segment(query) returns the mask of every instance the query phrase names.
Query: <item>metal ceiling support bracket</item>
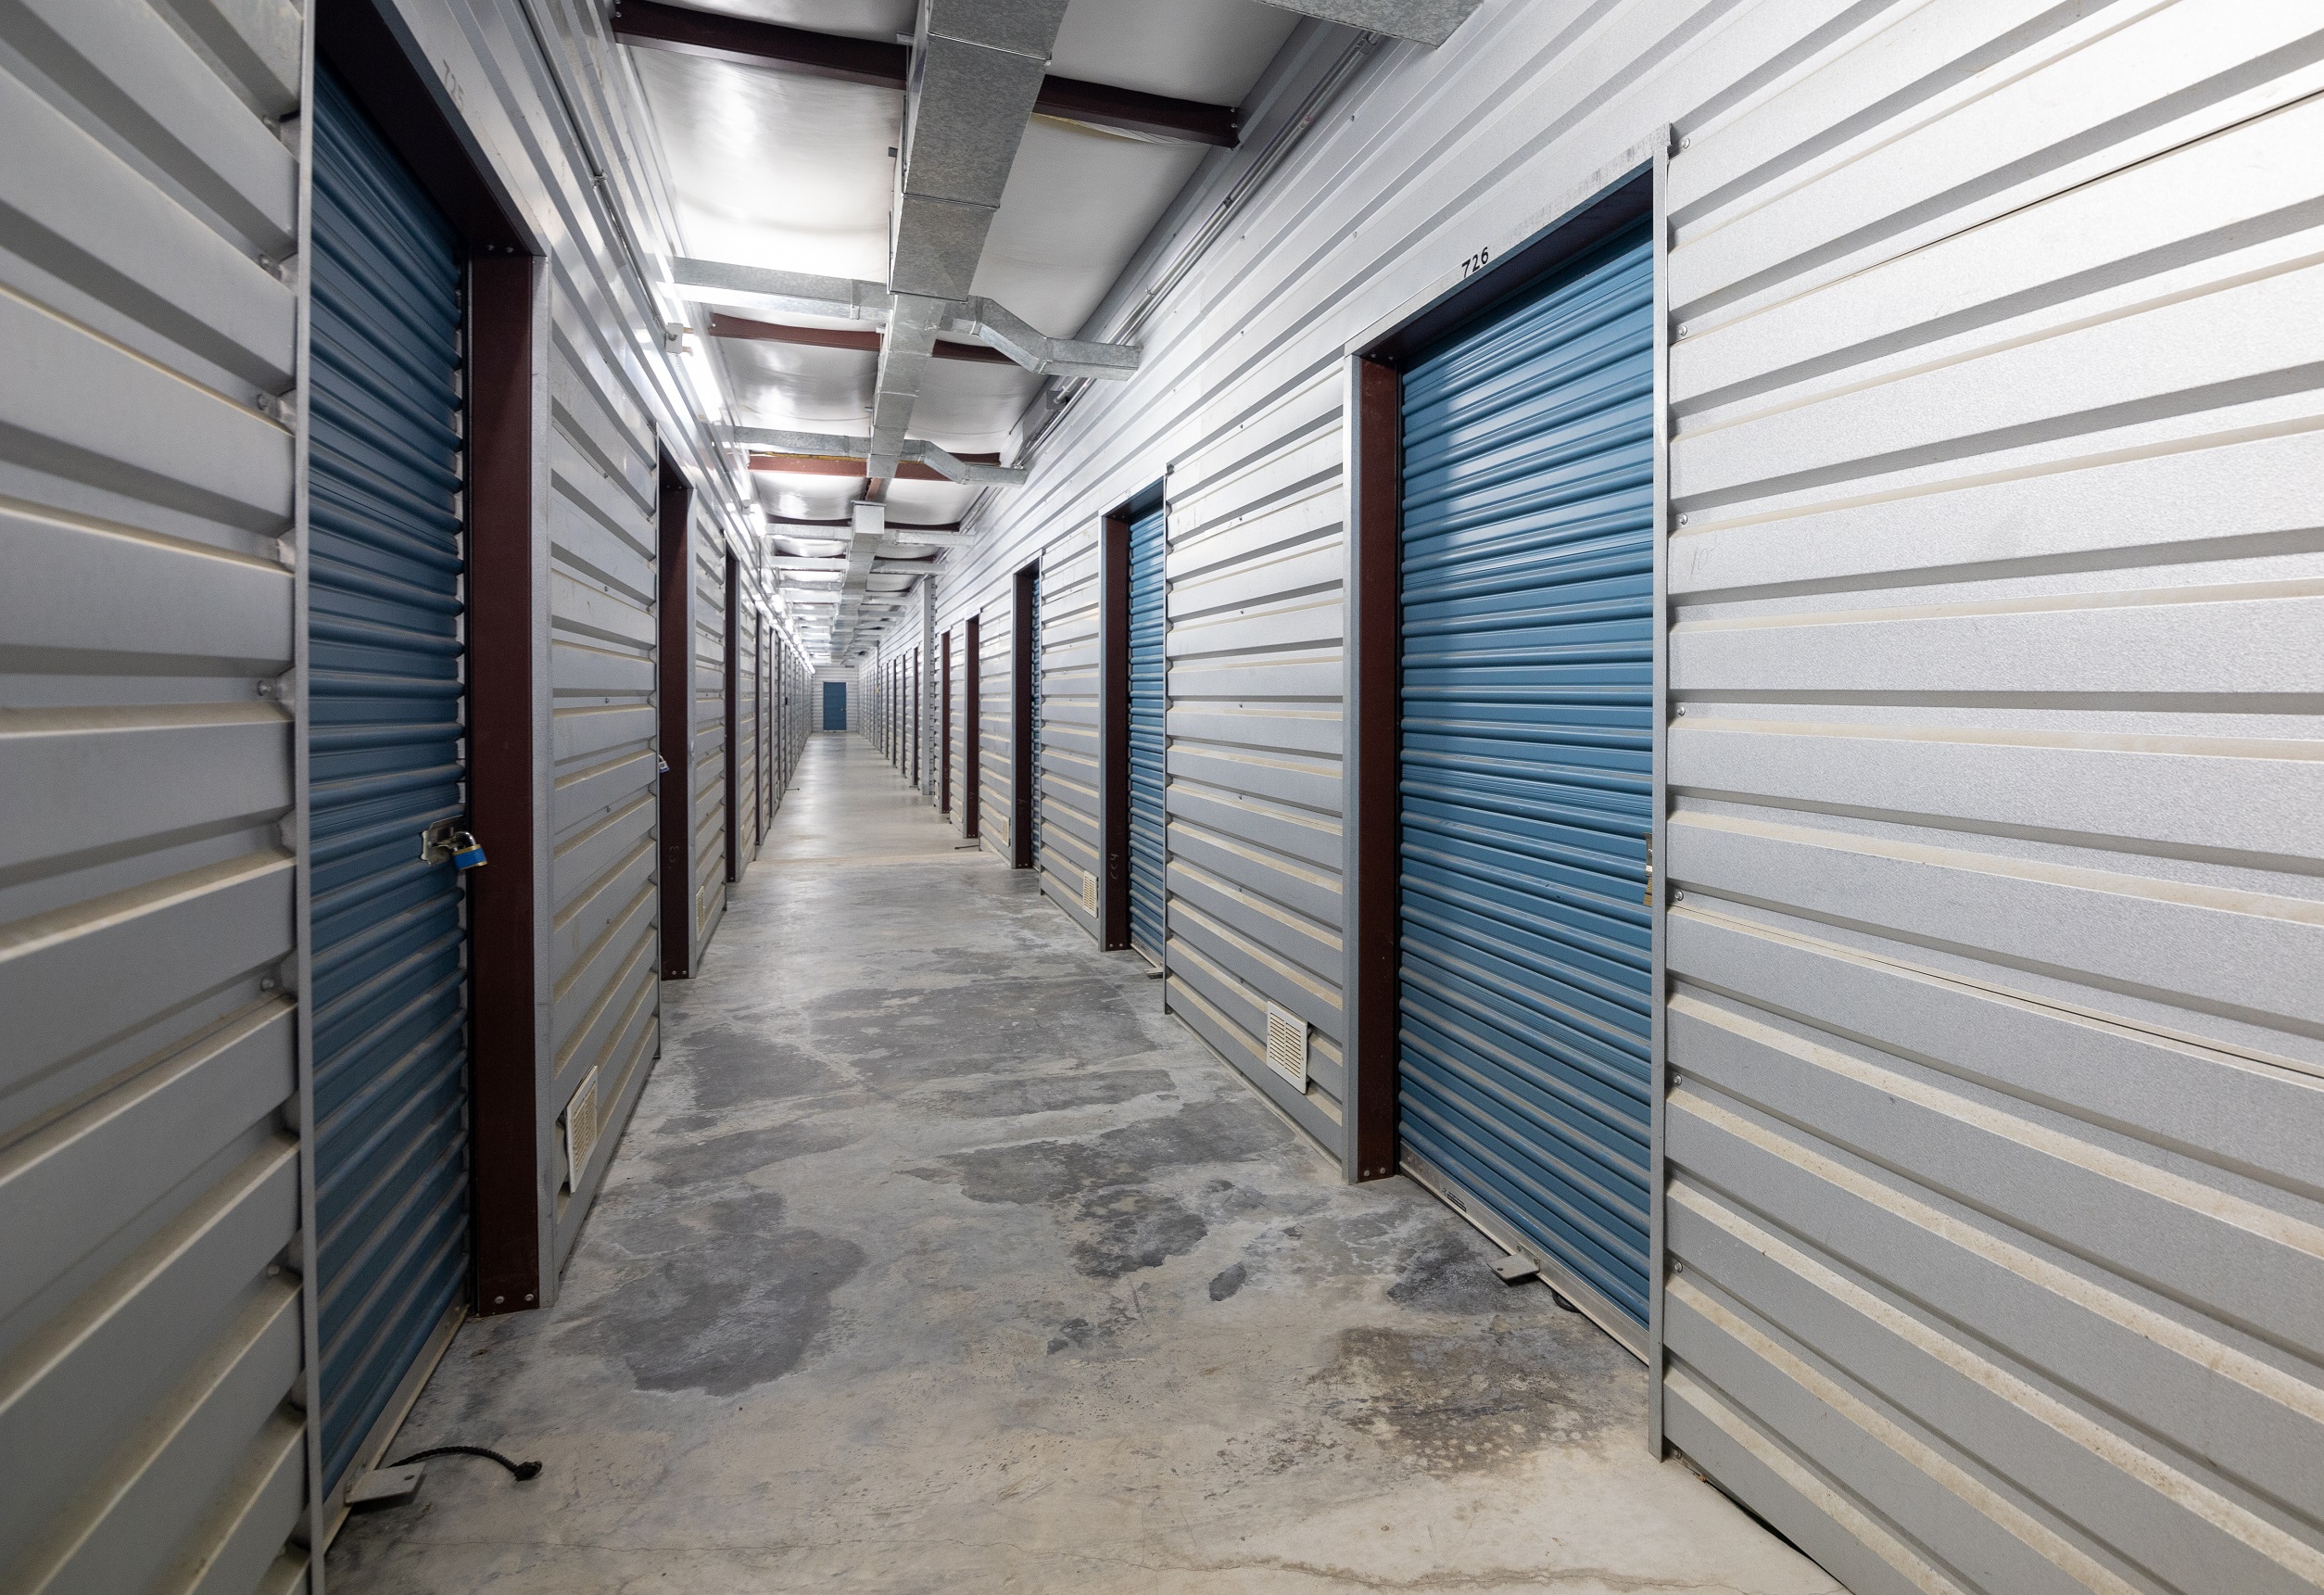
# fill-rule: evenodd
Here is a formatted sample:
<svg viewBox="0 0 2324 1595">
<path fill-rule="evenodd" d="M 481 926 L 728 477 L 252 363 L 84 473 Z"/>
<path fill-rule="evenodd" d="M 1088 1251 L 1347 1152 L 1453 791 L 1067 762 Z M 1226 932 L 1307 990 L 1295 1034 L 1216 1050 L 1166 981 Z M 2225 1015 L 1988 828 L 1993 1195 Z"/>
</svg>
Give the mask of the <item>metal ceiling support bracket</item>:
<svg viewBox="0 0 2324 1595">
<path fill-rule="evenodd" d="M 840 348 L 878 355 L 883 346 L 882 335 L 878 331 L 796 326 L 774 323 L 713 311 L 706 330 L 711 338 L 782 343 L 798 346 Z M 938 342 L 933 348 L 934 358 L 984 363 L 1012 363 L 1011 357 L 991 345 L 954 340 Z"/>
<path fill-rule="evenodd" d="M 939 331 L 975 338 L 1039 375 L 1126 380 L 1136 372 L 1142 352 L 1134 346 L 1049 337 L 992 299 L 973 296 L 952 300 L 895 294 L 875 283 L 681 258 L 671 260 L 671 284 L 676 287 L 789 313 L 888 323 L 888 336 L 878 349 L 884 361 L 901 316 L 916 323 L 929 312 L 937 317 L 927 336 L 928 353 L 935 353 L 934 334 Z"/>
<path fill-rule="evenodd" d="M 979 297 L 967 299 L 943 324 L 943 330 L 973 336 L 1007 355 L 1027 369 L 1043 375 L 1123 381 L 1135 374 L 1142 352 L 1133 346 L 1048 337 L 991 299 Z"/>
<path fill-rule="evenodd" d="M 866 475 L 893 477 L 896 464 L 906 462 L 924 463 L 948 481 L 973 486 L 1013 487 L 1025 485 L 1028 474 L 1023 468 L 961 460 L 932 443 L 916 439 L 903 439 L 890 457 L 890 469 L 884 473 L 869 468 L 876 461 L 876 439 L 860 437 L 740 426 L 730 429 L 731 440 L 756 449 L 792 455 L 864 459 L 867 463 Z"/>
<path fill-rule="evenodd" d="M 1482 0 L 1263 0 L 1264 4 L 1308 17 L 1434 47 L 1443 44 L 1477 8 Z"/>
<path fill-rule="evenodd" d="M 678 288 L 711 292 L 737 302 L 789 313 L 883 322 L 890 315 L 891 297 L 887 287 L 872 282 L 676 257 L 670 261 L 670 284 Z"/>
<path fill-rule="evenodd" d="M 779 573 L 816 573 L 833 575 L 844 573 L 848 561 L 842 556 L 777 555 L 768 556 L 767 566 Z M 928 573 L 935 567 L 928 562 L 919 560 L 874 558 L 870 575 L 917 576 Z M 885 534 L 882 540 L 895 540 L 893 534 Z M 793 575 L 781 577 L 787 583 L 796 578 Z"/>
</svg>

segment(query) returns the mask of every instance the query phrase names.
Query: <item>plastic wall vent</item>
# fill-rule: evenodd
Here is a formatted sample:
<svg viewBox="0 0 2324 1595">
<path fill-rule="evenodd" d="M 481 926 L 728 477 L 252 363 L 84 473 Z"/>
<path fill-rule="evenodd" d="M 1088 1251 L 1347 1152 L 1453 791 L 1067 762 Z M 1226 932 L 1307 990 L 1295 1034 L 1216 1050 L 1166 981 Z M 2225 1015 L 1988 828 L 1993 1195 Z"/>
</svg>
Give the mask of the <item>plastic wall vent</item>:
<svg viewBox="0 0 2324 1595">
<path fill-rule="evenodd" d="M 598 1071 L 593 1068 L 584 1078 L 570 1099 L 562 1119 L 566 1162 L 566 1188 L 576 1190 L 599 1138 Z"/>
<path fill-rule="evenodd" d="M 1309 1032 L 1307 1022 L 1270 1001 L 1268 1006 L 1266 1057 L 1269 1067 L 1301 1092 L 1307 1091 Z"/>
<path fill-rule="evenodd" d="M 1080 897 L 1081 905 L 1085 911 L 1094 914 L 1098 907 L 1098 892 L 1097 879 L 1094 874 L 1085 869 L 1081 871 L 1082 880 Z"/>
</svg>

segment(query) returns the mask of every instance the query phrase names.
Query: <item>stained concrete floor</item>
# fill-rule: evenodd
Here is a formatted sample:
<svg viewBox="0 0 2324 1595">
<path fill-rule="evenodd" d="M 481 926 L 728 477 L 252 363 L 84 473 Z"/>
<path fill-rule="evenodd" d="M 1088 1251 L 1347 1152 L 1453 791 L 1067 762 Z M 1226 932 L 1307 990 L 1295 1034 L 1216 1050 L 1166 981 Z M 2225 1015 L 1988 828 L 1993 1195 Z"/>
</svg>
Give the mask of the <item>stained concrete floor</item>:
<svg viewBox="0 0 2324 1595">
<path fill-rule="evenodd" d="M 1352 1589 L 1810 1595 L 1840 1588 L 1684 1469 L 1646 1455 L 1642 1368 L 1538 1285 L 1505 1286 L 1489 1269 L 1497 1250 L 1403 1179 L 1353 1188 L 1172 1018 L 1136 959 L 1097 952 L 1023 873 L 966 850 L 861 737 L 814 737 L 801 776 L 695 981 L 668 987 L 666 1054 L 641 1101 L 552 1310 L 466 1324 L 397 1444 L 486 1443 L 547 1465 L 524 1485 L 477 1461 L 437 1461 L 415 1502 L 351 1518 L 328 1557 L 330 1595 L 770 1590 L 1282 1592 Z"/>
</svg>

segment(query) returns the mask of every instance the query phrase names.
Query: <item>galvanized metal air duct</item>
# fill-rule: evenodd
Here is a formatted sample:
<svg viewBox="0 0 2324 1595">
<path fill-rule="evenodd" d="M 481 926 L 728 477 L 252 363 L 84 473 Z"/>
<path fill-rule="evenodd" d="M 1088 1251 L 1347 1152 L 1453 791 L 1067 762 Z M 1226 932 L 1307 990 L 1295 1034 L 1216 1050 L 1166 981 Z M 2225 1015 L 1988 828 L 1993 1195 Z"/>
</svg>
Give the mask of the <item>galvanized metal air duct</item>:
<svg viewBox="0 0 2324 1595">
<path fill-rule="evenodd" d="M 1482 0 L 1262 0 L 1277 8 L 1433 47 L 1444 43 L 1475 9 Z"/>
</svg>

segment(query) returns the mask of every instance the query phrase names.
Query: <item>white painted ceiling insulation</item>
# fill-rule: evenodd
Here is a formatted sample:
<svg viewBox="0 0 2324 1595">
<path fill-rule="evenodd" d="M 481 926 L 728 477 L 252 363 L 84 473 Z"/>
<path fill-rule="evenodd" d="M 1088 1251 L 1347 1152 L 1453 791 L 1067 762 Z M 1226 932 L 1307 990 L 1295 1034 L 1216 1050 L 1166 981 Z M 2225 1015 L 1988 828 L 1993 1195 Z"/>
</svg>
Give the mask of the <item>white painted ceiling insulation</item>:
<svg viewBox="0 0 2324 1595">
<path fill-rule="evenodd" d="M 658 49 L 630 50 L 672 178 L 682 249 L 693 258 L 884 283 L 903 95 L 896 90 Z M 1075 335 L 1203 159 L 1207 148 L 1037 115 L 1028 124 L 973 285 L 1046 335 Z M 1073 0 L 1061 23 L 1051 74 L 1216 105 L 1240 105 L 1300 19 L 1291 11 L 1248 0 Z M 710 305 L 690 313 L 740 425 L 862 435 L 871 412 L 877 355 L 867 351 L 707 335 Z M 911 432 L 963 457 L 1000 452 L 1043 379 L 1014 364 L 941 359 L 929 362 Z M 846 551 L 848 504 L 865 494 L 865 477 L 754 472 L 777 554 L 838 557 Z M 882 42 L 909 42 L 917 7 L 899 0 L 682 0 L 689 8 Z M 899 476 L 887 490 L 888 520 L 908 525 L 956 523 L 980 488 Z M 728 312 L 789 325 L 864 332 L 865 323 L 763 312 L 737 303 Z M 788 595 L 839 589 L 837 572 L 785 571 Z M 915 578 L 883 572 L 870 576 L 867 602 L 893 601 Z M 883 539 L 878 559 L 934 561 L 938 549 Z M 870 647 L 886 615 L 871 610 L 854 642 Z"/>
</svg>

